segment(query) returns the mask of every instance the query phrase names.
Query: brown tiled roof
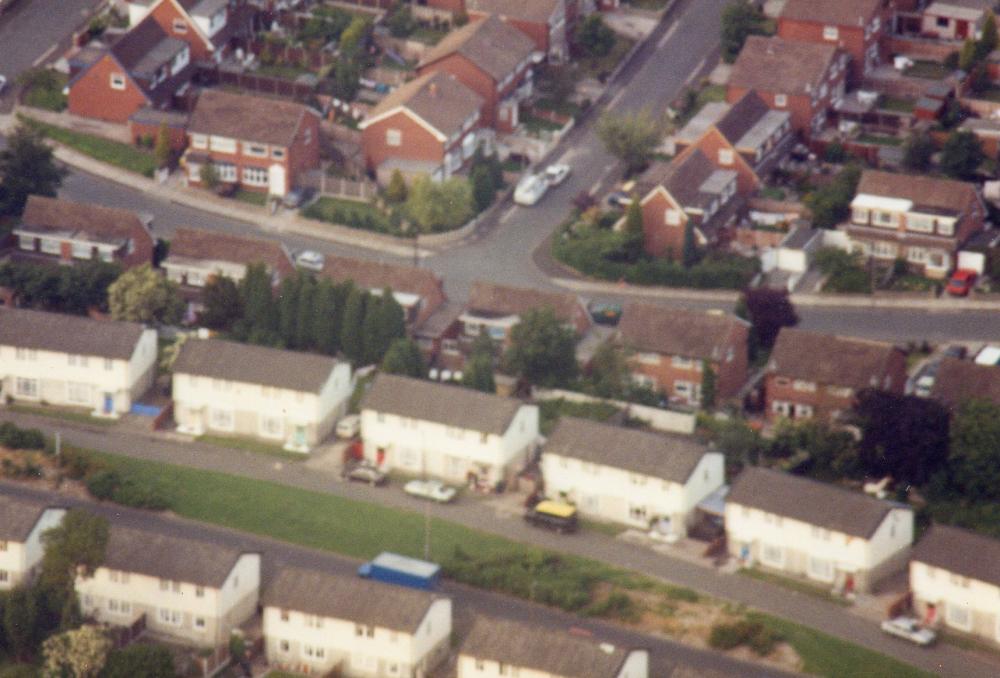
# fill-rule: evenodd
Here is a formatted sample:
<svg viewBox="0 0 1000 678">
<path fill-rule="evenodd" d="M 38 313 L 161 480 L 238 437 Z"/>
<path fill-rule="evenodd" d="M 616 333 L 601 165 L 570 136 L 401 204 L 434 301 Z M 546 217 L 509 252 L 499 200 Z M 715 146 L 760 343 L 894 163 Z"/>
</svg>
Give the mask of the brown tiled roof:
<svg viewBox="0 0 1000 678">
<path fill-rule="evenodd" d="M 736 479 L 726 498 L 727 503 L 749 507 L 853 536 L 864 538 L 870 538 L 893 508 L 903 508 L 903 505 L 880 500 L 864 494 L 826 483 L 760 467 L 746 467 Z"/>
<path fill-rule="evenodd" d="M 459 132 L 467 120 L 481 108 L 484 100 L 478 94 L 464 85 L 451 74 L 443 72 L 431 72 L 423 75 L 403 85 L 388 95 L 368 113 L 367 119 L 372 120 L 399 107 L 405 107 L 446 137 Z"/>
<path fill-rule="evenodd" d="M 427 52 L 421 61 L 420 66 L 422 68 L 454 53 L 459 53 L 498 82 L 515 71 L 518 65 L 534 52 L 534 42 L 525 34 L 501 20 L 494 14 L 482 20 L 471 22 L 463 27 L 453 31 Z"/>
<path fill-rule="evenodd" d="M 980 365 L 970 361 L 945 358 L 938 369 L 931 392 L 933 397 L 949 407 L 954 408 L 969 400 L 985 400 L 1000 406 L 1000 367 L 991 365 Z"/>
<path fill-rule="evenodd" d="M 473 431 L 501 435 L 505 433 L 522 405 L 520 401 L 466 388 L 389 374 L 379 374 L 362 400 L 361 409 L 366 409 Z"/>
<path fill-rule="evenodd" d="M 915 546 L 911 561 L 924 563 L 964 577 L 1000 586 L 1000 540 L 991 538 L 966 530 L 944 525 L 933 525 Z"/>
<path fill-rule="evenodd" d="M 132 356 L 145 328 L 139 323 L 92 319 L 87 317 L 22 309 L 0 308 L 0 345 L 35 349 L 39 350 L 126 360 Z"/>
<path fill-rule="evenodd" d="M 669 163 L 657 162 L 650 166 L 637 183 L 640 193 L 645 194 L 659 186 L 663 186 L 681 208 L 705 208 L 716 196 L 705 195 L 700 189 L 703 183 L 718 169 L 696 146 L 692 146 Z"/>
<path fill-rule="evenodd" d="M 242 554 L 239 550 L 204 541 L 111 525 L 103 566 L 111 569 L 141 574 L 158 578 L 215 588 L 223 585 Z"/>
<path fill-rule="evenodd" d="M 0 494 L 0 541 L 25 542 L 46 509 L 54 507 L 39 501 L 23 498 L 17 498 Z"/>
<path fill-rule="evenodd" d="M 546 442 L 543 453 L 579 459 L 684 484 L 708 450 L 705 446 L 690 437 L 657 433 L 621 427 L 573 417 L 562 417 Z"/>
<path fill-rule="evenodd" d="M 755 92 L 749 91 L 739 101 L 732 105 L 715 125 L 718 130 L 729 142 L 735 146 L 747 132 L 751 130 L 770 110 L 766 103 Z"/>
<path fill-rule="evenodd" d="M 335 282 L 343 282 L 352 281 L 358 287 L 373 290 L 381 290 L 387 287 L 393 291 L 414 294 L 426 299 L 442 290 L 442 281 L 428 269 L 326 254 L 322 274 Z"/>
<path fill-rule="evenodd" d="M 204 90 L 199 96 L 191 116 L 188 128 L 189 133 L 216 135 L 253 142 L 290 147 L 304 117 L 313 113 L 308 107 L 291 101 L 235 94 L 219 90 Z"/>
<path fill-rule="evenodd" d="M 883 381 L 888 372 L 892 356 L 902 350 L 892 344 L 861 339 L 841 337 L 786 327 L 780 331 L 771 356 L 768 367 L 771 373 L 785 377 L 850 388 L 858 390 L 870 387 L 884 388 Z"/>
<path fill-rule="evenodd" d="M 877 12 L 882 0 L 788 0 L 781 12 L 780 18 L 801 21 L 813 22 L 848 27 L 864 27 Z"/>
<path fill-rule="evenodd" d="M 283 568 L 261 597 L 263 605 L 393 630 L 413 634 L 427 615 L 431 605 L 438 597 L 432 593 L 351 577 L 291 567 Z"/>
<path fill-rule="evenodd" d="M 549 19 L 558 7 L 559 0 L 466 0 L 466 9 L 470 12 L 479 12 L 489 14 L 496 14 L 506 18 L 544 24 L 547 24 Z"/>
<path fill-rule="evenodd" d="M 290 255 L 284 244 L 278 241 L 203 229 L 183 227 L 177 229 L 170 241 L 169 255 L 199 260 L 225 261 L 243 264 L 262 263 L 282 275 L 292 274 L 294 267 Z"/>
<path fill-rule="evenodd" d="M 182 346 L 174 363 L 173 372 L 206 377 L 275 387 L 311 393 L 319 393 L 336 365 L 338 360 L 327 356 L 214 339 L 188 339 Z"/>
<path fill-rule="evenodd" d="M 145 57 L 149 51 L 163 41 L 169 39 L 168 35 L 160 26 L 153 17 L 149 16 L 127 32 L 109 50 L 125 69 L 131 72 Z"/>
<path fill-rule="evenodd" d="M 927 176 L 898 174 L 883 171 L 867 170 L 863 172 L 856 193 L 908 200 L 921 207 L 944 210 L 958 214 L 964 212 L 972 202 L 977 201 L 977 195 L 973 184 L 953 180 Z"/>
<path fill-rule="evenodd" d="M 152 238 L 137 214 L 132 211 L 35 195 L 30 195 L 27 201 L 22 218 L 22 225 L 33 230 L 85 233 L 91 240 L 106 241 L 123 241 L 130 238 L 134 240 L 143 239 L 151 242 Z"/>
<path fill-rule="evenodd" d="M 629 654 L 625 649 L 608 646 L 603 647 L 593 640 L 571 635 L 567 631 L 546 626 L 492 618 L 477 617 L 458 654 L 475 658 L 500 662 L 507 665 L 558 676 L 577 678 L 616 678 Z"/>
<path fill-rule="evenodd" d="M 728 84 L 731 86 L 789 95 L 810 94 L 817 92 L 838 49 L 833 45 L 783 40 L 777 37 L 750 36 L 733 66 Z"/>
<path fill-rule="evenodd" d="M 547 292 L 535 289 L 506 286 L 483 281 L 475 281 L 470 292 L 466 308 L 471 312 L 498 316 L 523 315 L 531 309 L 550 308 L 558 319 L 565 323 L 573 323 L 581 303 L 575 295 L 569 293 Z"/>
<path fill-rule="evenodd" d="M 743 320 L 728 314 L 663 307 L 649 304 L 633 303 L 626 306 L 618 326 L 619 333 L 626 346 L 638 351 L 718 361 L 724 359 L 729 351 L 738 352 L 747 350 L 746 341 L 748 326 Z"/>
</svg>

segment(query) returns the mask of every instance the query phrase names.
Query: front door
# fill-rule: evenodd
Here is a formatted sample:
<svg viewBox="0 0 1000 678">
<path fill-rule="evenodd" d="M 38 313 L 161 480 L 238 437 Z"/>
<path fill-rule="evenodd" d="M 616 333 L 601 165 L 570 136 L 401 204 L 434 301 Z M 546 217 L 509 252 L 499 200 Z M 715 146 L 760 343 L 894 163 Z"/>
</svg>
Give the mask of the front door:
<svg viewBox="0 0 1000 678">
<path fill-rule="evenodd" d="M 284 196 L 286 192 L 286 172 L 285 167 L 279 164 L 272 164 L 269 169 L 269 194 L 275 196 Z"/>
<path fill-rule="evenodd" d="M 114 411 L 114 399 L 112 394 L 107 393 L 104 395 L 103 412 L 106 414 L 112 414 Z"/>
<path fill-rule="evenodd" d="M 296 425 L 294 433 L 294 442 L 295 446 L 300 447 L 304 447 L 306 443 L 306 435 L 305 426 L 301 425 Z"/>
</svg>

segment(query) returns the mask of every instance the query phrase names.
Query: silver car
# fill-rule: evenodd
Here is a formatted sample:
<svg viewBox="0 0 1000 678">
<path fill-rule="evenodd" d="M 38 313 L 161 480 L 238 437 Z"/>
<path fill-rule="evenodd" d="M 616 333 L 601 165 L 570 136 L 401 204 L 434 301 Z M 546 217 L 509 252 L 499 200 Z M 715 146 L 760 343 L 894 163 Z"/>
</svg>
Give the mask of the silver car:
<svg viewBox="0 0 1000 678">
<path fill-rule="evenodd" d="M 901 616 L 892 619 L 883 621 L 880 628 L 887 633 L 910 641 L 922 646 L 927 646 L 933 643 L 936 638 L 936 633 L 931 629 L 921 626 L 918 620 L 912 617 L 905 616 Z"/>
<path fill-rule="evenodd" d="M 436 480 L 413 480 L 406 483 L 403 490 L 408 494 L 418 497 L 432 500 L 441 503 L 447 503 L 453 500 L 457 493 L 456 489 L 441 482 Z"/>
</svg>

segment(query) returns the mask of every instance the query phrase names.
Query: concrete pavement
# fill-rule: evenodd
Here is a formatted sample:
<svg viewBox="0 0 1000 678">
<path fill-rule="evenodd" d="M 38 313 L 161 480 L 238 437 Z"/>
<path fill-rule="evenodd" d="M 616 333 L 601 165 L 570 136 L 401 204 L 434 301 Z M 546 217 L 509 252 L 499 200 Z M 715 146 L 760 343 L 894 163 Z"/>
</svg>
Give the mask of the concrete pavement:
<svg viewBox="0 0 1000 678">
<path fill-rule="evenodd" d="M 627 569 L 637 571 L 798 622 L 835 636 L 946 676 L 984 677 L 1000 675 L 1000 656 L 964 651 L 944 643 L 926 650 L 883 635 L 876 623 L 835 605 L 763 581 L 731 575 L 595 532 L 561 537 L 529 527 L 514 514 L 495 510 L 485 502 L 467 499 L 453 505 L 430 505 L 401 493 L 397 488 L 372 488 L 343 482 L 334 474 L 297 462 L 278 462 L 261 455 L 198 443 L 180 444 L 165 441 L 155 435 L 120 432 L 112 428 L 60 422 L 40 416 L 20 414 L 0 409 L 0 420 L 41 429 L 51 434 L 58 430 L 67 443 L 138 458 L 225 473 L 385 505 L 416 512 L 429 511 L 435 517 L 522 542 L 598 560 Z"/>
</svg>

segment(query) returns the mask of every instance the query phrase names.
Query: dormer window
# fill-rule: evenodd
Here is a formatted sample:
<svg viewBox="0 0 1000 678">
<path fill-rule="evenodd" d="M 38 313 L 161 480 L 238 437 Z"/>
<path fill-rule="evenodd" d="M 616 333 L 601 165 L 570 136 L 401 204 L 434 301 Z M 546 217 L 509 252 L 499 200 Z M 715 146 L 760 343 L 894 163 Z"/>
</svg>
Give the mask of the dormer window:
<svg viewBox="0 0 1000 678">
<path fill-rule="evenodd" d="M 187 23 L 182 19 L 174 19 L 172 23 L 172 29 L 174 33 L 179 34 L 186 34 L 188 30 Z"/>
<path fill-rule="evenodd" d="M 839 32 L 837 27 L 833 26 L 825 26 L 823 30 L 823 39 L 827 41 L 837 41 L 839 38 Z"/>
<path fill-rule="evenodd" d="M 734 155 L 732 149 L 720 149 L 718 152 L 718 158 L 719 164 L 726 166 L 732 165 L 734 161 Z"/>
<path fill-rule="evenodd" d="M 774 94 L 774 106 L 781 108 L 787 106 L 787 96 L 784 94 Z"/>
<path fill-rule="evenodd" d="M 117 90 L 124 90 L 126 87 L 126 83 L 124 74 L 120 73 L 112 73 L 110 76 L 110 88 Z"/>
</svg>

